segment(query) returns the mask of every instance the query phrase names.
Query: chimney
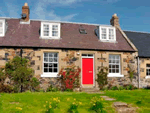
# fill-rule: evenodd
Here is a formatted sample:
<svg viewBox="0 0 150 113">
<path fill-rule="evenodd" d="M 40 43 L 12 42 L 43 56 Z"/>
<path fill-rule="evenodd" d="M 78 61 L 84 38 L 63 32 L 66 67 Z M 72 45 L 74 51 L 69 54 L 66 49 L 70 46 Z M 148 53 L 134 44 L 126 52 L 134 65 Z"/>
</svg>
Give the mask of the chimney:
<svg viewBox="0 0 150 113">
<path fill-rule="evenodd" d="M 30 12 L 29 7 L 27 3 L 25 3 L 23 7 L 22 5 L 22 21 L 27 22 L 29 21 L 29 14 Z"/>
<path fill-rule="evenodd" d="M 110 24 L 113 26 L 120 26 L 119 23 L 119 19 L 116 13 L 113 15 L 112 16 L 112 17 L 110 21 Z"/>
</svg>

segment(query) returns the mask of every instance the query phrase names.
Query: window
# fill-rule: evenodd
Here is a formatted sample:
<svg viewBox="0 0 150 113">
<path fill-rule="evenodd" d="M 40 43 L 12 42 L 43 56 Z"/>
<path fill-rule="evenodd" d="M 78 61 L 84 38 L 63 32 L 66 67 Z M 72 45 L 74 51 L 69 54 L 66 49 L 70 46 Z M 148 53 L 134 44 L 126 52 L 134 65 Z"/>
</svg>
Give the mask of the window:
<svg viewBox="0 0 150 113">
<path fill-rule="evenodd" d="M 150 78 L 150 64 L 146 64 L 146 76 L 149 76 Z"/>
<path fill-rule="evenodd" d="M 120 70 L 121 69 L 120 62 L 120 55 L 109 55 L 109 77 L 120 77 L 124 76 L 119 73 L 121 73 Z"/>
<path fill-rule="evenodd" d="M 0 36 L 4 36 L 5 34 L 5 20 L 0 20 Z"/>
<path fill-rule="evenodd" d="M 44 38 L 51 39 L 49 38 L 56 39 L 60 38 L 60 23 L 48 23 L 42 22 L 41 25 L 41 38 Z"/>
<path fill-rule="evenodd" d="M 50 74 L 47 76 L 51 77 L 51 74 L 55 74 L 56 77 L 58 73 L 58 53 L 44 53 L 44 59 L 43 64 L 44 62 L 43 66 L 43 70 L 44 74 Z"/>
<path fill-rule="evenodd" d="M 115 27 L 112 27 L 100 26 L 100 40 L 103 41 L 116 41 L 116 34 L 115 36 L 116 32 Z"/>
</svg>

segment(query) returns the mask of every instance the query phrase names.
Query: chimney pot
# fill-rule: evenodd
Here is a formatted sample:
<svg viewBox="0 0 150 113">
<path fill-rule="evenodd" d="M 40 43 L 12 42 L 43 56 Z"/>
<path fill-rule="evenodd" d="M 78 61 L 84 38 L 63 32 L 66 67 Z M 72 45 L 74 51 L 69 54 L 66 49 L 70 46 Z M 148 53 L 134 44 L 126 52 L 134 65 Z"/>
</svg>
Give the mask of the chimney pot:
<svg viewBox="0 0 150 113">
<path fill-rule="evenodd" d="M 113 26 L 120 26 L 119 23 L 119 19 L 116 13 L 113 15 L 112 16 L 112 17 L 110 21 L 110 24 Z"/>
<path fill-rule="evenodd" d="M 29 14 L 30 12 L 29 7 L 27 3 L 25 3 L 23 7 L 22 5 L 22 14 L 26 14 L 26 18 L 22 18 L 22 21 L 27 22 L 29 21 Z"/>
<path fill-rule="evenodd" d="M 28 6 L 28 3 L 25 3 L 24 6 Z"/>
</svg>

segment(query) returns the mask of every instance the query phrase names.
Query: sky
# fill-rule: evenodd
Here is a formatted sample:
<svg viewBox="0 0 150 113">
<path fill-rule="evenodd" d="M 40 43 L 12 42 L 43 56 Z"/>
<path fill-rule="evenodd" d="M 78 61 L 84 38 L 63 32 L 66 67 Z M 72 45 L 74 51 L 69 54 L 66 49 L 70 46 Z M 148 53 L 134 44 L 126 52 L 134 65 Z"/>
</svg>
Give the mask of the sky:
<svg viewBox="0 0 150 113">
<path fill-rule="evenodd" d="M 23 6 L 25 2 L 27 2 L 30 9 L 30 19 L 54 20 L 61 21 L 77 22 L 82 23 L 99 24 L 110 25 L 110 20 L 113 14 L 115 13 L 118 15 L 121 28 L 124 30 L 134 31 L 149 32 L 150 34 L 150 0 L 0 0 L 1 1 L 0 6 L 0 17 L 6 17 L 21 18 L 20 14 L 22 13 L 22 6 Z"/>
</svg>

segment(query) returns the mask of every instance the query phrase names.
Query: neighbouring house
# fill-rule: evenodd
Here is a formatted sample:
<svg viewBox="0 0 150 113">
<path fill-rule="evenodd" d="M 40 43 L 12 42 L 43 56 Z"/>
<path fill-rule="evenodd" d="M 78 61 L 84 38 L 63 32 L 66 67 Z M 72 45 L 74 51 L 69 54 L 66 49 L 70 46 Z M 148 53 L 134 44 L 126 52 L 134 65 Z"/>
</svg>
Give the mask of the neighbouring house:
<svg viewBox="0 0 150 113">
<path fill-rule="evenodd" d="M 149 44 L 150 38 L 150 33 L 139 32 L 129 31 L 124 31 L 125 33 L 128 37 L 133 43 L 137 48 L 138 50 L 138 56 L 137 58 L 139 63 L 137 64 L 139 65 L 138 67 L 139 73 L 138 71 L 140 78 L 139 76 L 140 85 L 139 83 L 140 87 L 139 85 L 140 88 L 146 87 L 150 87 L 150 51 L 149 53 L 150 49 L 150 42 Z"/>
<path fill-rule="evenodd" d="M 75 51 L 75 55 L 79 60 L 75 61 L 75 64 L 81 68 L 80 79 L 80 86 L 85 88 L 88 87 L 94 88 L 99 86 L 95 80 L 97 78 L 98 68 L 101 65 L 109 67 L 108 82 L 114 85 L 120 85 L 129 84 L 130 82 L 128 70 L 127 68 L 128 64 L 127 59 L 129 58 L 133 60 L 130 62 L 136 70 L 137 66 L 137 61 L 138 51 L 131 41 L 129 39 L 124 32 L 120 27 L 119 23 L 119 19 L 115 13 L 110 20 L 110 25 L 89 24 L 85 23 L 61 22 L 58 21 L 40 20 L 29 19 L 29 7 L 26 2 L 22 9 L 22 13 L 21 18 L 0 18 L 0 66 L 4 66 L 7 61 L 17 55 L 23 54 L 21 56 L 30 59 L 32 68 L 34 69 L 34 76 L 40 80 L 40 84 L 41 88 L 46 89 L 49 84 L 55 85 L 59 84 L 56 82 L 58 75 L 58 73 L 62 66 L 68 65 L 61 58 L 65 58 L 69 51 Z M 133 82 L 134 86 L 138 86 L 138 76 L 136 73 Z"/>
</svg>

